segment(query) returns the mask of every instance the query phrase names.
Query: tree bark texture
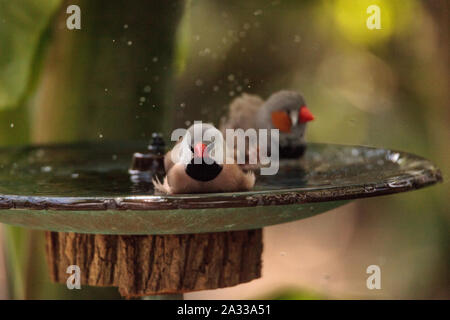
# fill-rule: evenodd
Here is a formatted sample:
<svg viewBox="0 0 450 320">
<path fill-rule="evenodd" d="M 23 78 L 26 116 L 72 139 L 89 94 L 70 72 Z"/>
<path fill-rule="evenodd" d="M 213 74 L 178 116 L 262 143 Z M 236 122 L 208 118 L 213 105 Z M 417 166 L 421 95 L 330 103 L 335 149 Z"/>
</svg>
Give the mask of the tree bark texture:
<svg viewBox="0 0 450 320">
<path fill-rule="evenodd" d="M 50 276 L 53 282 L 65 283 L 70 275 L 66 271 L 69 265 L 78 265 L 81 270 L 81 284 L 95 286 L 117 286 L 121 295 L 128 298 L 141 296 L 178 293 L 227 287 L 250 281 L 261 276 L 262 230 L 257 230 L 181 235 L 102 235 L 54 232 L 46 231 L 46 247 Z"/>
</svg>

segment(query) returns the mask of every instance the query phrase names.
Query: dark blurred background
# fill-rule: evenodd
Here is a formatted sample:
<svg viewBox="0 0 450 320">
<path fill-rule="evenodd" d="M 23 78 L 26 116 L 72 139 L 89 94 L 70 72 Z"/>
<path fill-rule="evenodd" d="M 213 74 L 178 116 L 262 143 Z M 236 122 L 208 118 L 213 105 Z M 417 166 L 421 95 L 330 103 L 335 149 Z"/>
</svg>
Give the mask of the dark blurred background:
<svg viewBox="0 0 450 320">
<path fill-rule="evenodd" d="M 337 0 L 333 1 L 291 0 L 184 0 L 159 1 L 47 0 L 0 0 L 0 144 L 5 145 L 77 141 L 148 140 L 153 131 L 169 132 L 174 128 L 187 126 L 195 120 L 218 122 L 232 99 L 243 92 L 255 93 L 265 98 L 275 91 L 288 88 L 302 92 L 317 119 L 308 128 L 308 141 L 347 144 L 361 144 L 403 150 L 431 159 L 443 171 L 444 184 L 416 192 L 358 201 L 322 215 L 301 221 L 265 228 L 264 235 L 263 278 L 232 288 L 186 294 L 186 298 L 425 298 L 450 298 L 449 198 L 450 140 L 448 2 L 444 0 Z M 70 292 L 62 286 L 50 284 L 46 274 L 42 233 L 2 225 L 3 254 L 0 258 L 0 298 L 34 298 L 117 297 L 113 291 L 83 288 L 80 292 Z M 380 265 L 382 274 L 382 290 L 368 290 L 366 268 L 373 264 Z M 68 30 L 66 7 L 75 3 L 81 7 L 81 30 Z M 366 28 L 367 7 L 374 4 L 380 6 L 381 30 Z"/>
</svg>

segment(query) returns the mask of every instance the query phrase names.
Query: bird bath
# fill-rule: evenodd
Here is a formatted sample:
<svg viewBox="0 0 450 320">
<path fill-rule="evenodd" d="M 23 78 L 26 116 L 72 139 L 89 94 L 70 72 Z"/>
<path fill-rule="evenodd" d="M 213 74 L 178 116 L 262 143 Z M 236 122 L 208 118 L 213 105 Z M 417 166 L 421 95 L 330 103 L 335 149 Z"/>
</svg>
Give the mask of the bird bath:
<svg viewBox="0 0 450 320">
<path fill-rule="evenodd" d="M 254 190 L 248 192 L 177 195 L 173 196 L 155 195 L 150 181 L 131 179 L 128 170 L 133 152 L 147 151 L 144 143 L 102 143 L 19 147 L 0 149 L 0 222 L 36 229 L 47 230 L 47 253 L 52 280 L 63 283 L 67 280 L 66 267 L 73 264 L 90 269 L 81 279 L 86 284 L 104 286 L 118 286 L 124 297 L 175 293 L 231 286 L 260 277 L 263 227 L 305 218 L 333 209 L 352 200 L 414 190 L 442 181 L 439 169 L 426 159 L 403 152 L 359 146 L 320 144 L 309 144 L 304 157 L 300 160 L 281 160 L 279 172 L 274 176 L 258 176 Z"/>
</svg>

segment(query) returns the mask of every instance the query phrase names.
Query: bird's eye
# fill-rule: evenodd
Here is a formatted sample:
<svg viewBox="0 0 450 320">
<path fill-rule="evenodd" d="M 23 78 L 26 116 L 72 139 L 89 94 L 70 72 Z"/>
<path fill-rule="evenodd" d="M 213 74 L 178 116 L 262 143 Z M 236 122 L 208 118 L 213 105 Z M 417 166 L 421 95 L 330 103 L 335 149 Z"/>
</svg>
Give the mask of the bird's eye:
<svg viewBox="0 0 450 320">
<path fill-rule="evenodd" d="M 271 113 L 271 120 L 274 127 L 278 129 L 282 132 L 291 132 L 292 122 L 290 117 L 288 113 L 284 111 L 275 111 Z"/>
</svg>

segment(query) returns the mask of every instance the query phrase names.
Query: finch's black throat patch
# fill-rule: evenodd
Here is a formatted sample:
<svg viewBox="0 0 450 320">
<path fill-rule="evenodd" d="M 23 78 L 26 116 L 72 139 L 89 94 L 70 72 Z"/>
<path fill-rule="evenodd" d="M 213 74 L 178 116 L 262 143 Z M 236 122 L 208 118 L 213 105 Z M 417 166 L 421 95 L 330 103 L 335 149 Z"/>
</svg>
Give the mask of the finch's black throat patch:
<svg viewBox="0 0 450 320">
<path fill-rule="evenodd" d="M 204 162 L 197 164 L 194 163 L 194 157 L 186 167 L 185 172 L 189 176 L 193 179 L 198 181 L 205 182 L 210 181 L 214 179 L 219 175 L 223 168 L 215 162 L 211 164 L 204 163 Z"/>
</svg>

